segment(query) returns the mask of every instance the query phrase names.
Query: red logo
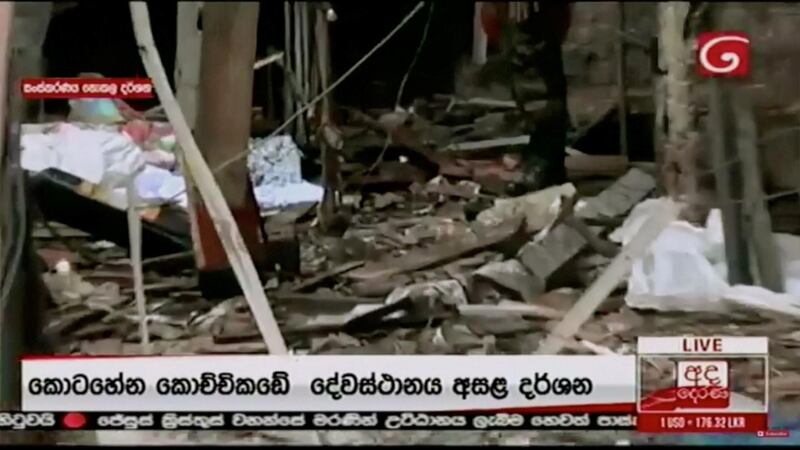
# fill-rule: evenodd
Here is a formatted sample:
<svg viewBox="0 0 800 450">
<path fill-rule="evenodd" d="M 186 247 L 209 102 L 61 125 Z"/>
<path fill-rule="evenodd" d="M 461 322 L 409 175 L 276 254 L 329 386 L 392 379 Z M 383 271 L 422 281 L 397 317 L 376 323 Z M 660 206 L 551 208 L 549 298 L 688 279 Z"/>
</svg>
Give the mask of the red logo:
<svg viewBox="0 0 800 450">
<path fill-rule="evenodd" d="M 699 74 L 704 77 L 725 77 L 738 78 L 747 77 L 750 73 L 750 39 L 746 34 L 739 32 L 708 32 L 699 34 L 697 41 L 697 62 L 696 66 Z"/>
<path fill-rule="evenodd" d="M 729 380 L 729 371 L 727 362 L 721 361 L 686 360 L 676 362 L 676 369 L 677 378 L 675 387 L 656 391 L 642 400 L 640 407 L 642 411 L 673 411 L 677 409 L 727 409 L 730 403 Z"/>
<path fill-rule="evenodd" d="M 85 416 L 83 414 L 79 413 L 72 412 L 67 414 L 63 417 L 62 422 L 65 428 L 74 429 L 79 429 L 85 426 L 87 421 Z"/>
</svg>

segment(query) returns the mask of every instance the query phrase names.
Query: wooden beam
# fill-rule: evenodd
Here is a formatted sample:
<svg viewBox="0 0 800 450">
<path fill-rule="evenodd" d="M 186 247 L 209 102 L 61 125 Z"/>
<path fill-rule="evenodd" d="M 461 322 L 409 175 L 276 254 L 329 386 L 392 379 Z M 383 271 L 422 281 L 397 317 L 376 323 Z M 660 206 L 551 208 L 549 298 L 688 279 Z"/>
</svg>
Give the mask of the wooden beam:
<svg viewBox="0 0 800 450">
<path fill-rule="evenodd" d="M 739 87 L 732 97 L 732 105 L 737 124 L 737 132 L 736 145 L 741 163 L 744 195 L 743 211 L 745 220 L 746 234 L 749 238 L 755 263 L 754 270 L 758 284 L 775 292 L 784 292 L 783 272 L 779 254 L 772 231 L 771 220 L 765 201 L 757 141 L 758 137 L 752 105 L 747 91 Z"/>
<path fill-rule="evenodd" d="M 738 227 L 742 233 L 741 241 L 736 244 L 741 247 L 740 251 L 747 253 L 749 265 L 739 270 L 748 270 L 749 281 L 776 292 L 784 292 L 784 282 L 779 253 L 776 246 L 762 183 L 762 168 L 759 154 L 758 135 L 754 111 L 750 95 L 752 84 L 749 80 L 721 79 L 715 85 L 721 93 L 725 107 L 729 109 L 729 119 L 732 123 L 733 133 L 729 138 L 733 143 L 729 158 L 737 161 L 733 169 L 738 171 L 738 179 L 733 180 L 738 191 L 734 197 L 738 204 Z M 740 14 L 725 14 L 726 3 L 720 4 L 708 4 L 706 19 L 711 29 L 736 29 L 747 33 L 751 31 L 750 18 Z M 729 260 L 729 265 L 737 262 Z"/>
<path fill-rule="evenodd" d="M 194 129 L 196 121 L 199 82 L 200 76 L 200 64 L 202 37 L 202 32 L 197 28 L 203 2 L 194 1 L 178 2 L 177 19 L 177 31 L 175 75 L 176 96 L 179 104 L 185 115 L 190 128 Z"/>
<path fill-rule="evenodd" d="M 338 207 L 338 197 L 341 185 L 341 171 L 339 161 L 339 150 L 341 150 L 341 139 L 337 139 L 336 132 L 332 125 L 332 103 L 330 95 L 325 95 L 322 100 L 318 135 L 322 156 L 322 165 L 324 194 L 318 209 L 318 217 L 321 229 L 326 232 L 333 227 Z M 321 91 L 328 90 L 330 83 L 331 69 L 328 19 L 323 11 L 315 9 L 315 36 L 317 52 L 317 66 Z"/>
<path fill-rule="evenodd" d="M 721 210 L 725 240 L 725 249 L 728 271 L 728 283 L 733 284 L 752 284 L 753 280 L 750 270 L 748 247 L 742 222 L 741 203 L 734 200 L 742 198 L 741 162 L 737 160 L 735 120 L 730 103 L 730 92 L 721 85 L 721 80 L 709 80 L 709 125 L 716 179 L 717 202 Z"/>
<path fill-rule="evenodd" d="M 201 52 L 197 124 L 195 134 L 200 149 L 208 165 L 215 168 L 246 150 L 249 144 L 252 113 L 252 96 L 259 3 L 239 2 L 228 3 L 210 2 L 203 5 L 203 34 Z M 263 266 L 266 261 L 260 214 L 252 190 L 246 159 L 240 159 L 215 173 L 215 178 L 235 218 L 249 251 L 258 266 Z M 201 288 L 207 297 L 230 297 L 238 294 L 225 253 L 205 204 L 199 202 L 194 204 L 198 231 L 199 243 L 195 241 Z"/>
<path fill-rule="evenodd" d="M 183 151 L 187 165 L 186 169 L 190 172 L 208 209 L 225 251 L 232 266 L 261 335 L 270 353 L 280 355 L 289 353 L 260 282 L 258 274 L 222 192 L 194 140 L 192 133 L 172 92 L 162 63 L 153 39 L 146 2 L 131 2 L 130 6 L 136 40 L 145 69 L 152 81 L 169 120 L 175 131 L 178 143 Z M 252 74 L 252 60 L 249 69 Z"/>
</svg>

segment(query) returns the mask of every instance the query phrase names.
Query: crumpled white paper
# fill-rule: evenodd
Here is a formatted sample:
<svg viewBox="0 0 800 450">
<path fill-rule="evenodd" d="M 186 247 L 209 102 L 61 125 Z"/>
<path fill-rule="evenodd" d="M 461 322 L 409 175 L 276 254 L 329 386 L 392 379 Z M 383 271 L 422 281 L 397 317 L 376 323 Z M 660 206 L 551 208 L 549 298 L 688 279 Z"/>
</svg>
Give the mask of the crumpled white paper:
<svg viewBox="0 0 800 450">
<path fill-rule="evenodd" d="M 277 136 L 268 138 L 259 138 L 250 140 L 250 153 L 247 161 L 256 200 L 262 210 L 273 209 L 295 204 L 318 202 L 322 199 L 324 191 L 321 187 L 303 180 L 301 170 L 301 164 L 302 152 L 290 136 Z"/>
<path fill-rule="evenodd" d="M 644 256 L 633 262 L 625 302 L 634 308 L 668 311 L 693 311 L 722 312 L 737 304 L 800 316 L 800 237 L 784 234 L 774 234 L 777 245 L 780 249 L 786 293 L 778 294 L 763 288 L 752 286 L 730 286 L 727 281 L 727 267 L 725 257 L 724 236 L 720 209 L 710 210 L 705 227 L 698 227 L 681 220 L 675 221 L 666 228 L 650 247 Z M 650 215 L 663 204 L 666 199 L 651 199 L 638 204 L 620 227 L 609 236 L 611 240 L 625 245 L 634 237 Z"/>
</svg>

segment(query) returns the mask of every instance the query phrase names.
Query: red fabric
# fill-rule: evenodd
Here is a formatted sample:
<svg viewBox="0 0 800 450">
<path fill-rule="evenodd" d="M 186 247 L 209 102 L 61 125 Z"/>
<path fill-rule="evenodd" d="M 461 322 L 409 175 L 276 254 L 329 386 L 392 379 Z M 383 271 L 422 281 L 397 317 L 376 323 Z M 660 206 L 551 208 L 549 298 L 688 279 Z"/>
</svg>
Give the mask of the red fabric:
<svg viewBox="0 0 800 450">
<path fill-rule="evenodd" d="M 499 43 L 504 23 L 504 17 L 507 17 L 508 13 L 507 6 L 503 3 L 497 2 L 495 3 L 483 3 L 481 7 L 481 17 L 480 17 L 483 30 L 487 36 L 488 43 L 491 45 L 495 45 Z"/>
<path fill-rule="evenodd" d="M 487 39 L 490 45 L 495 45 L 499 43 L 504 24 L 504 20 L 508 17 L 508 7 L 506 2 L 487 2 L 482 4 L 481 9 L 480 16 L 482 27 L 487 36 Z M 561 41 L 563 43 L 567 36 L 571 23 L 571 8 L 569 4 L 565 2 L 558 5 L 562 7 L 562 11 L 563 20 L 561 30 Z"/>
</svg>

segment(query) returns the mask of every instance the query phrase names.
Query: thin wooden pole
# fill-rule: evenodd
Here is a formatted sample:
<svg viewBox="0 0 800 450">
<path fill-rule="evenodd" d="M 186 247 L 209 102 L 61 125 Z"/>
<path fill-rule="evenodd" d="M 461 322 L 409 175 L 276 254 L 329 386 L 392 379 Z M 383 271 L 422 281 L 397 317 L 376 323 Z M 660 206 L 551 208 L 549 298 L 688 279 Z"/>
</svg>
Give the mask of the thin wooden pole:
<svg viewBox="0 0 800 450">
<path fill-rule="evenodd" d="M 143 354 L 149 354 L 151 350 L 147 320 L 146 300 L 144 288 L 144 280 L 142 262 L 142 231 L 141 218 L 138 210 L 140 203 L 138 194 L 136 188 L 135 180 L 132 178 L 129 182 L 127 188 L 127 193 L 128 205 L 127 214 L 129 233 L 129 240 L 130 262 L 133 273 L 135 300 L 139 317 L 139 325 L 141 349 Z"/>
<path fill-rule="evenodd" d="M 339 187 L 340 169 L 338 157 L 338 148 L 334 147 L 335 143 L 330 142 L 326 139 L 331 123 L 331 98 L 327 94 L 322 100 L 320 119 L 320 145 L 322 153 L 323 179 L 324 194 L 318 209 L 318 215 L 321 228 L 327 230 L 336 214 L 337 208 L 337 199 Z M 316 40 L 318 68 L 320 77 L 320 87 L 323 92 L 328 90 L 330 75 L 329 39 L 328 21 L 324 12 L 317 10 L 316 15 L 315 36 Z"/>
<path fill-rule="evenodd" d="M 487 59 L 487 53 L 488 39 L 486 34 L 483 29 L 481 18 L 481 11 L 483 2 L 474 2 L 473 25 L 473 36 L 472 59 L 473 64 L 482 65 L 486 63 Z"/>
</svg>

